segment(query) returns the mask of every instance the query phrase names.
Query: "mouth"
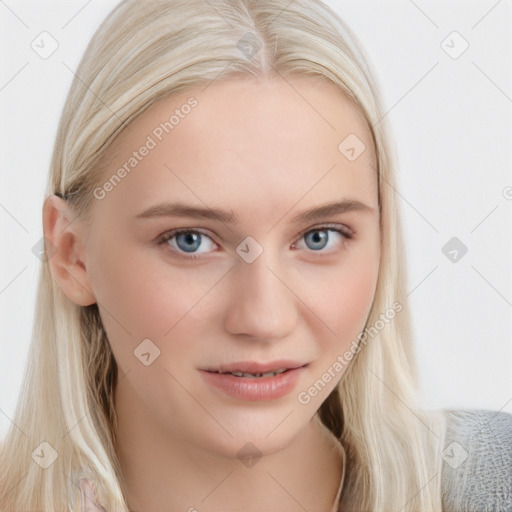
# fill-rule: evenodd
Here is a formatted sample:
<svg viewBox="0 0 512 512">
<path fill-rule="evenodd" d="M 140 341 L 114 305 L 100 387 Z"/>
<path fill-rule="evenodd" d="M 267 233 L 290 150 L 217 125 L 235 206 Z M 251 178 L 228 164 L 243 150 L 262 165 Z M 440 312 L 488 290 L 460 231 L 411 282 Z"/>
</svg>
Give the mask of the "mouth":
<svg viewBox="0 0 512 512">
<path fill-rule="evenodd" d="M 265 364 L 261 364 L 250 362 L 225 365 L 200 369 L 201 373 L 209 384 L 231 397 L 243 400 L 270 400 L 282 397 L 289 393 L 295 387 L 302 372 L 309 365 L 290 361 L 277 361 Z"/>
<path fill-rule="evenodd" d="M 284 368 L 282 369 L 276 370 L 263 373 L 253 373 L 237 371 L 233 371 L 229 372 L 225 371 L 205 370 L 211 373 L 226 374 L 232 375 L 236 377 L 253 378 L 259 378 L 272 377 L 285 372 L 289 369 Z"/>
<path fill-rule="evenodd" d="M 262 364 L 251 362 L 243 362 L 226 365 L 221 365 L 217 367 L 209 368 L 204 368 L 203 370 L 211 373 L 228 374 L 238 377 L 249 378 L 261 378 L 272 377 L 293 370 L 307 366 L 307 364 L 288 361 L 277 361 L 269 363 Z"/>
</svg>

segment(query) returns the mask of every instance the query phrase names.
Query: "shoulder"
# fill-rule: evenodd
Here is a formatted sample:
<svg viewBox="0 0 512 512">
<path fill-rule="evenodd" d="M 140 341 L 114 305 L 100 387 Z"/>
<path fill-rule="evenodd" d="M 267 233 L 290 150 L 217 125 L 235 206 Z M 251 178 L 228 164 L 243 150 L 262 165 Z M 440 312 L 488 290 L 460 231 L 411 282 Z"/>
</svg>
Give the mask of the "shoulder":
<svg viewBox="0 0 512 512">
<path fill-rule="evenodd" d="M 443 410 L 446 420 L 446 435 L 442 457 L 442 496 L 444 512 L 456 512 L 463 511 L 472 512 L 489 511 L 512 512 L 512 414 L 485 410 Z"/>
</svg>

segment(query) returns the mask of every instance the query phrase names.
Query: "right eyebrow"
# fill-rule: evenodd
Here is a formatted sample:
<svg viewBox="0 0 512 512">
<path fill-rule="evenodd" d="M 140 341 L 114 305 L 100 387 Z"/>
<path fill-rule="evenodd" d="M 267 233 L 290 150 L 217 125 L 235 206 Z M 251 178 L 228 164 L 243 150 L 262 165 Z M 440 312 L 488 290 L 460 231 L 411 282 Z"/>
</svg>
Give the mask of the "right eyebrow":
<svg viewBox="0 0 512 512">
<path fill-rule="evenodd" d="M 224 210 L 216 208 L 200 207 L 178 202 L 174 203 L 165 202 L 153 206 L 147 209 L 136 216 L 138 218 L 155 218 L 168 216 L 215 220 L 228 224 L 238 224 L 240 220 L 239 216 L 232 210 Z M 308 210 L 302 212 L 293 217 L 290 222 L 295 224 L 319 220 L 334 215 L 352 211 L 375 212 L 375 208 L 368 205 L 357 200 L 350 199 L 337 202 L 333 202 L 314 207 Z"/>
</svg>

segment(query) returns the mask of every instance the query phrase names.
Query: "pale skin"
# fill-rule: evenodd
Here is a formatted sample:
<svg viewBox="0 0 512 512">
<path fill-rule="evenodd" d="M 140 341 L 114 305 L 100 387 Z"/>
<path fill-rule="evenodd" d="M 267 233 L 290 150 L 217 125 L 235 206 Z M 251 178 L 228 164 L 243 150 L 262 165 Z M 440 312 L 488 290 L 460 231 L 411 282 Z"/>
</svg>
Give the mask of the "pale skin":
<svg viewBox="0 0 512 512">
<path fill-rule="evenodd" d="M 365 118 L 334 85 L 320 79 L 271 77 L 223 80 L 162 100 L 134 120 L 114 143 L 103 179 L 107 180 L 174 111 L 194 96 L 198 105 L 158 142 L 133 170 L 102 199 L 93 199 L 89 222 L 76 219 L 67 202 L 53 195 L 44 204 L 44 233 L 59 249 L 50 262 L 52 273 L 69 299 L 82 306 L 97 303 L 120 372 L 114 401 L 119 421 L 116 448 L 126 482 L 125 495 L 131 511 L 224 511 L 267 512 L 272 510 L 329 512 L 341 479 L 341 459 L 314 414 L 342 377 L 342 371 L 305 405 L 296 397 L 320 378 L 364 327 L 373 300 L 379 270 L 380 238 L 375 152 Z M 233 398 L 206 383 L 198 369 L 214 365 L 243 361 L 267 362 L 289 358 L 307 365 L 293 391 L 275 400 L 249 401 Z M 233 211 L 240 220 L 235 224 L 212 219 L 163 215 L 137 219 L 137 215 L 158 204 L 178 201 L 188 205 Z M 291 222 L 294 216 L 315 207 L 344 200 L 358 201 L 367 207 L 328 214 L 319 219 Z M 178 227 L 201 231 L 193 253 L 183 250 L 191 241 L 172 238 L 158 245 L 156 239 Z M 337 147 L 348 134 L 356 134 L 367 149 L 352 162 Z M 160 348 L 160 356 L 146 367 L 133 352 L 145 338 Z M 235 250 L 250 235 L 264 250 L 252 263 L 247 263 Z M 236 453 L 250 441 L 263 457 L 251 468 L 241 463 Z M 315 230 L 329 239 L 313 240 L 305 234 Z M 349 240 L 334 228 L 353 235 Z"/>
</svg>

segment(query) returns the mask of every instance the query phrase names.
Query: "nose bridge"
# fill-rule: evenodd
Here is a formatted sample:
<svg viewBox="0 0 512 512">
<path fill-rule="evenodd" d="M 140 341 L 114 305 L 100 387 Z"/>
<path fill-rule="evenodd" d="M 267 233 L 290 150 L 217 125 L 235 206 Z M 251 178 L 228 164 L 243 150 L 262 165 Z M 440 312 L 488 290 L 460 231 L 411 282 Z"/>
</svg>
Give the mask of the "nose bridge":
<svg viewBox="0 0 512 512">
<path fill-rule="evenodd" d="M 278 264 L 278 259 L 270 249 L 265 249 L 251 262 L 246 261 L 242 256 L 237 262 L 232 277 L 231 300 L 225 327 L 233 334 L 245 334 L 256 338 L 267 339 L 279 338 L 285 336 L 295 328 L 298 318 L 296 299 L 286 284 L 286 277 L 281 275 L 283 266 Z"/>
</svg>

